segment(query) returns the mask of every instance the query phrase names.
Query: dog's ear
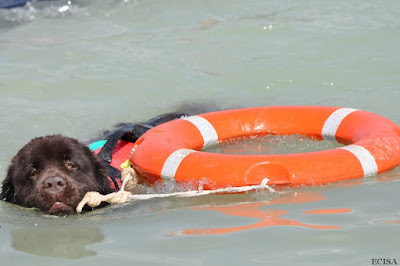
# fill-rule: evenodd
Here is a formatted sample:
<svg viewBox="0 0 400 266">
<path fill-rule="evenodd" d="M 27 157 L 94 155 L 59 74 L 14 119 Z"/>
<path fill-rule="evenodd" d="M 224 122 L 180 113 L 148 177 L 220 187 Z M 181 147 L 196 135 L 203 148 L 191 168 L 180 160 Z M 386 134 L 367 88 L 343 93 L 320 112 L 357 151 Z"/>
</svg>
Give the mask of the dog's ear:
<svg viewBox="0 0 400 266">
<path fill-rule="evenodd" d="M 16 197 L 14 185 L 13 181 L 14 179 L 15 171 L 13 165 L 11 165 L 8 170 L 7 176 L 6 177 L 2 184 L 2 189 L 0 197 L 1 197 L 1 200 L 13 203 L 16 203 Z"/>
<path fill-rule="evenodd" d="M 98 158 L 93 154 L 95 167 L 95 173 L 94 175 L 97 179 L 97 181 L 99 185 L 100 190 L 99 192 L 104 195 L 114 192 L 111 188 L 110 185 L 110 181 L 108 178 L 108 173 L 106 165 L 104 164 L 107 164 Z"/>
</svg>

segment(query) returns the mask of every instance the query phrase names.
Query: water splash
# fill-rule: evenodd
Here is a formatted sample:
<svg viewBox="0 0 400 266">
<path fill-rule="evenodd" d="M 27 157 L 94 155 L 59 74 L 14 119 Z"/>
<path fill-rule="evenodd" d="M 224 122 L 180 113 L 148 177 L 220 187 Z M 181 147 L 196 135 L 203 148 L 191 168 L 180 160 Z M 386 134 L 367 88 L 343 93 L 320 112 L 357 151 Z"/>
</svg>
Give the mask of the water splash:
<svg viewBox="0 0 400 266">
<path fill-rule="evenodd" d="M 29 23 L 41 18 L 47 19 L 58 18 L 62 18 L 74 16 L 89 16 L 94 14 L 103 13 L 104 16 L 109 16 L 111 12 L 121 5 L 136 5 L 136 1 L 125 0 L 117 1 L 85 1 L 63 0 L 61 1 L 36 1 L 28 2 L 24 5 L 25 6 L 7 9 L 0 9 L 0 29 Z"/>
</svg>

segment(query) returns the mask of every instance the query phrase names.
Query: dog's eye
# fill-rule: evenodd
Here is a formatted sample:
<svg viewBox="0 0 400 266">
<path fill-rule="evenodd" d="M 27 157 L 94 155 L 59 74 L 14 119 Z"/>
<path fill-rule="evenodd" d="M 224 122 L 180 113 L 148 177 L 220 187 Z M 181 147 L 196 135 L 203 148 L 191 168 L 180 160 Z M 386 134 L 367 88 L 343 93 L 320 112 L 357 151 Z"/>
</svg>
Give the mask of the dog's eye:
<svg viewBox="0 0 400 266">
<path fill-rule="evenodd" d="M 29 176 L 33 177 L 37 176 L 38 172 L 37 169 L 34 168 L 33 170 L 32 168 L 31 175 Z"/>
<path fill-rule="evenodd" d="M 65 167 L 70 170 L 78 168 L 72 163 L 73 162 L 68 161 L 65 163 Z"/>
</svg>

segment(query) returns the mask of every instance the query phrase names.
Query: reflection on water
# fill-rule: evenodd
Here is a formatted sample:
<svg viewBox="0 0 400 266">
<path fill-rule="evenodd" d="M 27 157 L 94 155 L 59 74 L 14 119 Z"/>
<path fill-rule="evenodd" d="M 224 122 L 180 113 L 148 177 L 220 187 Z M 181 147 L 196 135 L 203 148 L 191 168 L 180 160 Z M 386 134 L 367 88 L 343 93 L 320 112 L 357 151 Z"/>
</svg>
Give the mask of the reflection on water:
<svg viewBox="0 0 400 266">
<path fill-rule="evenodd" d="M 349 208 L 343 208 L 339 209 L 323 209 L 311 210 L 303 212 L 305 214 L 336 214 L 347 213 L 351 213 L 353 210 Z"/>
<path fill-rule="evenodd" d="M 96 251 L 86 249 L 87 245 L 104 241 L 104 235 L 100 229 L 96 227 L 75 227 L 55 227 L 33 228 L 23 228 L 14 230 L 11 234 L 12 238 L 12 242 L 11 246 L 16 250 L 31 254 L 42 256 L 66 258 L 75 259 L 98 255 Z"/>
<path fill-rule="evenodd" d="M 336 229 L 341 228 L 340 226 L 328 225 L 317 225 L 307 224 L 294 220 L 281 218 L 282 215 L 289 213 L 288 211 L 276 209 L 271 209 L 265 210 L 260 208 L 271 205 L 286 204 L 296 204 L 320 201 L 326 200 L 326 196 L 316 192 L 304 192 L 300 193 L 296 193 L 290 196 L 269 201 L 270 202 L 260 202 L 236 205 L 232 206 L 208 207 L 204 208 L 194 208 L 200 210 L 208 210 L 217 211 L 227 215 L 261 219 L 259 221 L 253 224 L 238 227 L 220 228 L 188 229 L 181 232 L 182 234 L 193 235 L 218 234 L 230 233 L 262 227 L 273 226 L 297 226 L 318 229 Z M 328 209 L 312 210 L 304 212 L 304 214 L 330 214 L 349 213 L 354 210 L 349 209 Z"/>
</svg>

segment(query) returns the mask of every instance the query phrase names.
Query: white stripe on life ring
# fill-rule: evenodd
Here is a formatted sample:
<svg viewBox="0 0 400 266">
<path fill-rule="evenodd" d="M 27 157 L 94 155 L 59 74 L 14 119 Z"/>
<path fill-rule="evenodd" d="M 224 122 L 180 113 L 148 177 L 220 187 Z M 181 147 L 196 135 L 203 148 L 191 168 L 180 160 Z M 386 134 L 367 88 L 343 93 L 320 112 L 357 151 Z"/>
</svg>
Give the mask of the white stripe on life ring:
<svg viewBox="0 0 400 266">
<path fill-rule="evenodd" d="M 165 162 L 161 171 L 161 176 L 164 182 L 167 181 L 174 181 L 175 183 L 175 175 L 183 159 L 191 153 L 196 152 L 195 150 L 189 149 L 179 149 L 174 152 L 169 156 Z"/>
<path fill-rule="evenodd" d="M 367 149 L 361 146 L 357 145 L 349 145 L 347 146 L 339 148 L 342 149 L 349 151 L 357 157 L 361 164 L 364 173 L 364 177 L 375 176 L 378 172 L 378 167 L 374 157 L 372 155 Z"/>
<path fill-rule="evenodd" d="M 351 113 L 355 111 L 357 111 L 357 109 L 347 108 L 342 108 L 335 111 L 329 116 L 324 125 L 322 129 L 322 138 L 325 140 L 336 140 L 336 133 L 342 121 Z"/>
<path fill-rule="evenodd" d="M 215 129 L 211 123 L 209 121 L 202 117 L 198 116 L 191 116 L 187 117 L 181 118 L 190 122 L 197 127 L 203 138 L 204 142 L 202 149 L 203 150 L 209 147 L 216 145 L 218 141 L 218 135 Z"/>
</svg>

